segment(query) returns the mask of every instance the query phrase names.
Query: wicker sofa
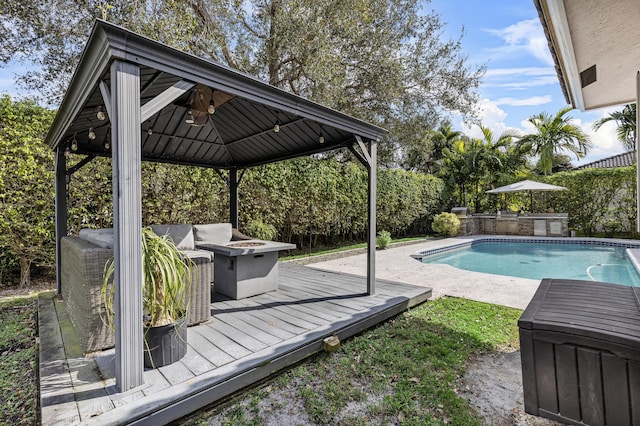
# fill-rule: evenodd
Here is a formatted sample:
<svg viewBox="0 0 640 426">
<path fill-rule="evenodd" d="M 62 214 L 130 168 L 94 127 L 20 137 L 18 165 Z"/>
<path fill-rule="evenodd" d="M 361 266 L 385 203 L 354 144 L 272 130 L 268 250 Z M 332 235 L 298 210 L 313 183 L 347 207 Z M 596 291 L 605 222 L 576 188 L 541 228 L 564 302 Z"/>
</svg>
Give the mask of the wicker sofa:
<svg viewBox="0 0 640 426">
<path fill-rule="evenodd" d="M 109 229 L 100 230 L 81 230 L 78 237 L 63 237 L 61 244 L 61 261 L 62 295 L 65 301 L 69 317 L 76 331 L 82 351 L 86 353 L 106 349 L 114 346 L 114 333 L 104 323 L 100 315 L 103 305 L 100 294 L 104 265 L 113 255 L 113 231 Z M 172 238 L 177 247 L 191 259 L 196 266 L 192 273 L 193 286 L 191 296 L 188 325 L 195 325 L 209 320 L 212 286 L 214 280 L 213 267 L 213 253 L 205 250 L 198 250 L 196 244 L 217 243 L 225 243 L 233 239 L 243 239 L 247 237 L 231 229 L 231 224 L 221 224 L 191 225 L 155 225 L 151 228 L 159 235 L 167 234 Z"/>
</svg>

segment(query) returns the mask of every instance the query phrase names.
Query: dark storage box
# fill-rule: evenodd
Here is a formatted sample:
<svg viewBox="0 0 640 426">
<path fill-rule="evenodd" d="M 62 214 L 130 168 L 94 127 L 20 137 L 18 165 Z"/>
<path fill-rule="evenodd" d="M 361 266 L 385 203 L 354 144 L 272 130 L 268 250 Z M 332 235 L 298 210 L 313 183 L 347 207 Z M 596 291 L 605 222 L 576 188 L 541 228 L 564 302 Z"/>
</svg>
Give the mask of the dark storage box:
<svg viewBox="0 0 640 426">
<path fill-rule="evenodd" d="M 589 281 L 545 279 L 540 285 L 534 297 L 521 317 L 519 321 L 525 412 L 571 424 L 606 425 L 640 425 L 640 288 Z"/>
</svg>

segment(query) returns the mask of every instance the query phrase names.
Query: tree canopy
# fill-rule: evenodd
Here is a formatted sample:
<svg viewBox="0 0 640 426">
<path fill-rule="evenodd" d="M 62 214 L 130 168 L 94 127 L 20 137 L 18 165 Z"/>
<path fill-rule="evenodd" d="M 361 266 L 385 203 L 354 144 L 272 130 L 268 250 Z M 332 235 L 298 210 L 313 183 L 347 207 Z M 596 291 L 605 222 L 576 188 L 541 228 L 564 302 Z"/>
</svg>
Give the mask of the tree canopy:
<svg viewBox="0 0 640 426">
<path fill-rule="evenodd" d="M 32 0 L 5 2 L 0 5 L 0 15 L 5 37 L 0 38 L 0 61 L 27 59 L 38 66 L 20 80 L 30 89 L 37 89 L 43 98 L 54 103 L 59 101 L 68 83 L 95 18 L 102 18 L 185 51 L 214 60 L 259 77 L 273 85 L 387 128 L 391 131 L 379 148 L 380 163 L 390 165 L 398 163 L 397 153 L 439 125 L 447 112 L 471 115 L 477 100 L 477 87 L 485 68 L 471 64 L 461 51 L 461 39 L 443 39 L 444 24 L 437 13 L 420 9 L 429 3 L 414 0 L 330 0 L 323 2 L 312 0 L 135 0 L 110 4 L 100 0 L 82 2 L 62 0 L 54 4 Z"/>
</svg>

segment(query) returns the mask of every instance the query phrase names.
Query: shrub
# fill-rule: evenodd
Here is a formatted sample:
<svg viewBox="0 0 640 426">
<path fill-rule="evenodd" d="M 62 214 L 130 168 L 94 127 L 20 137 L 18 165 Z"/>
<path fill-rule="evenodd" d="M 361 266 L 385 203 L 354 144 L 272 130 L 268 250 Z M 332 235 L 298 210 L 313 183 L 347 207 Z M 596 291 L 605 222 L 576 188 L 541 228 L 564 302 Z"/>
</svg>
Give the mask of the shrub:
<svg viewBox="0 0 640 426">
<path fill-rule="evenodd" d="M 612 237 L 616 231 L 617 231 L 621 228 L 621 224 L 620 223 L 617 219 L 610 218 L 602 221 L 601 224 L 605 233 L 606 237 Z"/>
<path fill-rule="evenodd" d="M 378 248 L 382 249 L 386 249 L 389 244 L 392 241 L 391 236 L 389 232 L 385 230 L 383 230 L 378 233 L 378 237 L 376 239 L 376 244 Z"/>
<path fill-rule="evenodd" d="M 266 223 L 261 219 L 254 219 L 249 222 L 246 227 L 246 234 L 254 238 L 264 240 L 274 240 L 277 234 L 275 226 Z"/>
<path fill-rule="evenodd" d="M 432 229 L 436 232 L 446 237 L 455 236 L 457 233 L 460 222 L 456 215 L 452 213 L 444 212 L 435 216 L 433 222 Z"/>
</svg>

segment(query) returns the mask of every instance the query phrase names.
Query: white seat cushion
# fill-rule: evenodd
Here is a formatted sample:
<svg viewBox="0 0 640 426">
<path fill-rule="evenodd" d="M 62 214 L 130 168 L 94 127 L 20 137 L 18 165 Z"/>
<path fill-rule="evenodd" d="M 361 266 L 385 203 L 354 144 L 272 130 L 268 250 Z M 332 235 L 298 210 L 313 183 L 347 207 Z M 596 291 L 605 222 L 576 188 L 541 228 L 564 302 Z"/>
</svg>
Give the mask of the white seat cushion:
<svg viewBox="0 0 640 426">
<path fill-rule="evenodd" d="M 194 225 L 193 228 L 195 240 L 197 244 L 212 244 L 223 245 L 229 243 L 232 237 L 232 227 L 231 223 L 218 223 L 214 224 L 208 224 Z"/>
</svg>

